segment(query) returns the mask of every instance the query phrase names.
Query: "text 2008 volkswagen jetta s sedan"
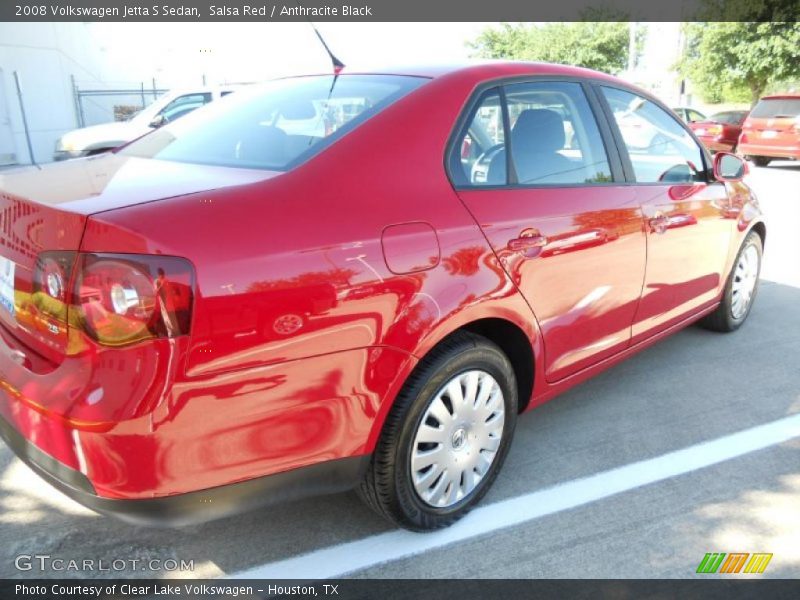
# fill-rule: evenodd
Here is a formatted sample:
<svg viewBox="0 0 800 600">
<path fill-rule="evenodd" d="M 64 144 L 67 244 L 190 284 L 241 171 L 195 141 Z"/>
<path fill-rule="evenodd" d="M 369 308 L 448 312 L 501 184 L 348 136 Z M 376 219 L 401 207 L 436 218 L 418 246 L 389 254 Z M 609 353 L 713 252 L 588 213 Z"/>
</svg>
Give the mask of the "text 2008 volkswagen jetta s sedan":
<svg viewBox="0 0 800 600">
<path fill-rule="evenodd" d="M 756 293 L 765 229 L 756 199 L 741 179 L 746 167 L 735 155 L 717 153 L 714 162 L 676 116 L 648 94 L 599 72 L 543 64 L 494 63 L 452 68 L 288 78 L 225 99 L 141 138 L 114 153 L 0 175 L 0 429 L 7 443 L 44 478 L 85 505 L 137 522 L 184 523 L 206 519 L 272 500 L 357 487 L 368 504 L 399 525 L 420 531 L 445 526 L 463 515 L 487 492 L 509 448 L 517 415 L 697 319 L 718 331 L 733 331 L 745 321 Z"/>
</svg>

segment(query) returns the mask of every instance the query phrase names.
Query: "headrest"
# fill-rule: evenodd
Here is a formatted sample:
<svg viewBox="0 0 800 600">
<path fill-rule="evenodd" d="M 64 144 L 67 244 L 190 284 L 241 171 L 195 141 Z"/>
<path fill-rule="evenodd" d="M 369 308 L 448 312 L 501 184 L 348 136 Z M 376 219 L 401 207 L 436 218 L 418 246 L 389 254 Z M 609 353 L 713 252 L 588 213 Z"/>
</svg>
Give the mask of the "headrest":
<svg viewBox="0 0 800 600">
<path fill-rule="evenodd" d="M 528 109 L 521 112 L 512 130 L 512 143 L 517 151 L 536 153 L 550 153 L 563 149 L 565 142 L 564 126 L 562 118 L 556 111 L 548 109 Z"/>
</svg>

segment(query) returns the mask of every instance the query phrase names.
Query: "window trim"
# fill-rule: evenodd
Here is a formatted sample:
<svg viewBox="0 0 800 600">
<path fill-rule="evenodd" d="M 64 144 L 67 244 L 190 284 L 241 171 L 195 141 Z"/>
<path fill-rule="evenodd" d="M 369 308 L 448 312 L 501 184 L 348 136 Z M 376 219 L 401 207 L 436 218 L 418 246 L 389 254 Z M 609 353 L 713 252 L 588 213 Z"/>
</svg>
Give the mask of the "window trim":
<svg viewBox="0 0 800 600">
<path fill-rule="evenodd" d="M 691 137 L 700 149 L 703 162 L 704 180 L 694 184 L 705 183 L 709 185 L 717 183 L 711 166 L 713 162 L 708 151 L 688 125 L 675 116 L 672 110 L 661 101 L 645 91 L 618 82 L 589 77 L 564 76 L 544 74 L 531 74 L 495 78 L 481 82 L 473 90 L 458 115 L 446 144 L 443 163 L 448 180 L 455 191 L 499 190 L 512 189 L 601 187 L 628 186 L 663 186 L 668 184 L 664 182 L 636 182 L 630 157 L 610 108 L 600 87 L 614 88 L 640 96 L 652 102 L 668 113 Z M 458 139 L 475 105 L 481 98 L 484 92 L 494 87 L 503 88 L 506 84 L 544 82 L 580 82 L 591 107 L 602 137 L 611 169 L 613 182 L 605 182 L 565 184 L 524 184 L 484 185 L 460 184 L 452 173 L 451 157 L 458 145 Z M 505 149 L 510 160 L 509 143 Z M 503 95 L 501 102 L 505 103 Z"/>
<path fill-rule="evenodd" d="M 620 85 L 615 82 L 595 81 L 591 84 L 594 89 L 596 97 L 603 108 L 609 127 L 611 127 L 626 174 L 626 179 L 628 184 L 640 186 L 660 186 L 675 185 L 675 183 L 667 182 L 640 182 L 636 180 L 629 151 L 620 131 L 612 110 L 600 87 L 606 87 L 626 92 L 640 97 L 651 102 L 660 108 L 689 135 L 699 149 L 703 163 L 702 173 L 704 178 L 700 181 L 695 181 L 691 184 L 711 184 L 716 182 L 713 175 L 712 161 L 707 149 L 699 140 L 692 129 L 661 101 L 646 92 L 624 85 Z"/>
<path fill-rule="evenodd" d="M 471 93 L 455 122 L 445 148 L 444 165 L 447 178 L 455 191 L 577 188 L 621 186 L 629 183 L 624 174 L 624 165 L 616 143 L 611 134 L 610 124 L 607 123 L 601 106 L 593 96 L 592 78 L 543 74 L 532 74 L 507 77 L 501 77 L 481 82 Z M 599 131 L 612 176 L 611 182 L 552 183 L 522 184 L 518 183 L 513 164 L 509 134 L 508 109 L 505 94 L 505 87 L 509 85 L 529 83 L 577 83 L 586 100 Z M 507 183 L 499 185 L 478 185 L 460 182 L 460 177 L 454 175 L 453 158 L 459 147 L 459 140 L 469 124 L 469 118 L 486 93 L 498 87 L 504 116 L 504 133 L 507 167 Z"/>
<path fill-rule="evenodd" d="M 501 105 L 504 146 L 507 134 L 507 118 L 505 107 L 505 98 L 500 85 L 489 85 L 477 88 L 470 97 L 456 122 L 455 129 L 448 140 L 445 157 L 445 167 L 449 180 L 454 187 L 458 186 L 452 173 L 462 171 L 459 140 L 463 140 L 475 115 L 485 100 L 496 93 Z M 473 186 L 489 189 L 494 189 L 507 186 L 507 184 L 495 185 Z M 508 163 L 508 155 L 506 159 L 507 164 L 506 179 L 509 180 Z M 454 144 L 451 149 L 450 143 Z"/>
</svg>

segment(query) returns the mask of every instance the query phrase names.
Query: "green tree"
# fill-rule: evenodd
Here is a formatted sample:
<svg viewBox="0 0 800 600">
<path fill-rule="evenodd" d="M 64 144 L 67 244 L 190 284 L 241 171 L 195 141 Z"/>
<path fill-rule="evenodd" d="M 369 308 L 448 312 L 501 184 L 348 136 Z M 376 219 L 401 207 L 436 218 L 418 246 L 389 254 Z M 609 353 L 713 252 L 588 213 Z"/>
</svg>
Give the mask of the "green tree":
<svg viewBox="0 0 800 600">
<path fill-rule="evenodd" d="M 800 24 L 789 22 L 732 22 L 700 23 L 685 24 L 686 43 L 684 56 L 679 65 L 680 72 L 690 79 L 705 100 L 713 102 L 747 99 L 754 105 L 769 86 L 800 76 Z"/>
<path fill-rule="evenodd" d="M 491 27 L 483 31 L 474 42 L 468 43 L 475 57 L 526 60 L 549 62 L 580 66 L 611 73 L 619 73 L 627 67 L 629 40 L 629 24 L 622 22 L 576 22 L 572 23 L 551 23 L 543 25 L 513 24 L 503 23 L 499 28 Z"/>
</svg>

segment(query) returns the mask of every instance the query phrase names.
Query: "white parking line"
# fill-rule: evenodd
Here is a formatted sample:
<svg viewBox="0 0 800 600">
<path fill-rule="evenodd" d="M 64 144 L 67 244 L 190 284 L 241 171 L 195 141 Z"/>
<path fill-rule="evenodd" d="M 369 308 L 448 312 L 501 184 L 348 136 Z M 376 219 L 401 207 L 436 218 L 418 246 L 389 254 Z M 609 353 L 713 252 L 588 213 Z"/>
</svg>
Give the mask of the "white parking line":
<svg viewBox="0 0 800 600">
<path fill-rule="evenodd" d="M 316 550 L 309 553 L 255 567 L 232 575 L 238 578 L 291 579 L 319 579 L 333 578 L 386 562 L 418 554 L 582 505 L 649 484 L 661 481 L 726 461 L 800 436 L 800 413 L 792 416 L 666 454 L 561 484 L 554 487 L 509 499 L 475 509 L 464 519 L 448 529 L 428 534 L 413 533 L 402 530 L 395 530 L 355 541 Z"/>
</svg>

